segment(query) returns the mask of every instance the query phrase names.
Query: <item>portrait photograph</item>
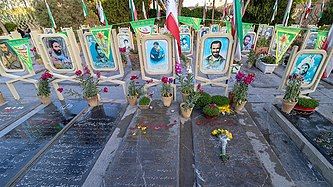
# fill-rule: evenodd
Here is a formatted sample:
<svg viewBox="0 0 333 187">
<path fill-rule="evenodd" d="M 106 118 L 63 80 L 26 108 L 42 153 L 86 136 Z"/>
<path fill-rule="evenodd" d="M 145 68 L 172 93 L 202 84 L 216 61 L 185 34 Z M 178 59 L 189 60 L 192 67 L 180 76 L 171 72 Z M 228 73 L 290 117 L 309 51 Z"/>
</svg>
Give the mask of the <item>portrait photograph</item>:
<svg viewBox="0 0 333 187">
<path fill-rule="evenodd" d="M 219 32 L 219 25 L 218 24 L 215 24 L 211 25 L 211 31 L 212 33 L 216 33 Z"/>
<path fill-rule="evenodd" d="M 180 33 L 190 33 L 190 29 L 188 25 L 181 25 L 180 28 Z"/>
<path fill-rule="evenodd" d="M 67 70 L 74 69 L 73 63 L 71 58 L 70 55 L 68 45 L 63 37 L 58 36 L 56 37 L 43 37 L 42 40 L 45 50 L 46 48 L 47 55 L 51 64 L 51 66 L 58 70 Z"/>
<path fill-rule="evenodd" d="M 145 48 L 144 52 L 145 58 L 144 63 L 145 61 L 146 71 L 150 74 L 166 74 L 170 72 L 170 60 L 171 60 L 169 48 L 169 44 L 168 40 L 164 39 L 147 39 L 144 43 L 144 48 Z"/>
<path fill-rule="evenodd" d="M 314 80 L 315 82 L 315 78 L 316 74 L 320 69 L 319 69 L 323 61 L 324 56 L 321 54 L 314 54 L 306 53 L 296 56 L 294 65 L 292 68 L 290 75 L 294 74 L 298 74 L 304 77 L 304 82 L 303 84 L 304 86 L 311 85 Z"/>
<path fill-rule="evenodd" d="M 316 42 L 318 33 L 316 32 L 311 32 L 307 38 L 308 39 L 304 42 L 306 42 L 304 50 L 305 49 L 314 49 L 315 47 Z"/>
<path fill-rule="evenodd" d="M 2 40 L 0 40 L 0 61 L 1 65 L 5 70 L 7 72 L 13 72 L 24 71 L 24 66 L 19 58 L 12 48 L 10 47 L 6 41 L 6 39 Z"/>
<path fill-rule="evenodd" d="M 213 36 L 215 37 L 208 37 L 204 38 L 202 42 L 201 49 L 202 52 L 199 64 L 200 67 L 200 71 L 205 74 L 222 74 L 226 72 L 227 66 L 229 50 L 231 49 L 230 40 L 228 37 L 219 37 Z"/>
<path fill-rule="evenodd" d="M 129 52 L 132 48 L 132 39 L 130 35 L 131 34 L 125 33 L 120 33 L 117 35 L 118 41 L 118 43 L 119 51 L 124 53 L 125 52 Z"/>
<path fill-rule="evenodd" d="M 115 70 L 116 68 L 115 62 L 113 57 L 112 48 L 113 47 L 111 47 L 109 56 L 106 55 L 104 51 L 98 44 L 92 34 L 86 34 L 85 37 L 88 50 L 87 50 L 89 54 L 88 55 L 90 58 L 91 64 L 93 69 L 102 71 L 103 70 Z"/>
<path fill-rule="evenodd" d="M 254 44 L 256 39 L 256 34 L 253 32 L 249 32 L 244 36 L 243 40 L 242 49 L 242 51 L 246 52 L 249 51 L 254 48 Z"/>
<path fill-rule="evenodd" d="M 209 33 L 210 29 L 209 27 L 202 27 L 199 32 L 199 36 L 202 37 L 207 34 Z"/>
<path fill-rule="evenodd" d="M 180 41 L 181 51 L 186 53 L 190 53 L 191 51 L 191 35 L 189 34 L 182 34 L 184 33 L 180 34 Z"/>
</svg>

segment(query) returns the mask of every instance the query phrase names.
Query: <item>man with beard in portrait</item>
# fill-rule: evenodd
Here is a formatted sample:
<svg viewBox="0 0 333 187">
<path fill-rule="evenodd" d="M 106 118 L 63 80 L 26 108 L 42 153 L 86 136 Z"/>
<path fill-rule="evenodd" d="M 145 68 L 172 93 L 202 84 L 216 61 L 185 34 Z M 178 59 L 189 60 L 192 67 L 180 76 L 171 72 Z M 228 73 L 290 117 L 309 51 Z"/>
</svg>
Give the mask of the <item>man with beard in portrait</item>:
<svg viewBox="0 0 333 187">
<path fill-rule="evenodd" d="M 55 68 L 60 69 L 72 69 L 72 64 L 70 60 L 67 56 L 65 56 L 62 50 L 62 48 L 59 42 L 55 40 L 50 40 L 49 43 L 49 48 L 50 46 L 49 53 L 50 57 L 52 62 L 55 67 Z"/>
</svg>

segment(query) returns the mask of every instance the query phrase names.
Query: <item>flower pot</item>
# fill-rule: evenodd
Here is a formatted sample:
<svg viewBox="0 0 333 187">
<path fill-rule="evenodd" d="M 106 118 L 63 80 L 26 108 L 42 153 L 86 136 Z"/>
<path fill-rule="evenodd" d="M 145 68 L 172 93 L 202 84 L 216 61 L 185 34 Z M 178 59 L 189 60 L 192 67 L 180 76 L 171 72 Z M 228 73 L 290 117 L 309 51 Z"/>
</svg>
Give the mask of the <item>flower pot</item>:
<svg viewBox="0 0 333 187">
<path fill-rule="evenodd" d="M 130 105 L 132 106 L 136 106 L 137 102 L 137 96 L 127 96 L 127 99 Z"/>
<path fill-rule="evenodd" d="M 282 102 L 282 109 L 280 109 L 284 112 L 288 114 L 290 113 L 297 103 L 297 101 L 293 102 L 287 101 L 283 99 Z"/>
<path fill-rule="evenodd" d="M 162 96 L 163 105 L 166 107 L 170 107 L 170 106 L 172 102 L 173 98 L 172 93 L 171 96 L 167 97 Z"/>
<path fill-rule="evenodd" d="M 262 72 L 266 74 L 270 74 L 273 73 L 273 72 L 278 65 L 279 64 L 267 64 L 263 62 L 262 62 L 259 58 L 256 64 L 256 65 Z"/>
<path fill-rule="evenodd" d="M 87 101 L 90 107 L 94 107 L 99 105 L 99 100 L 97 95 L 89 98 L 86 98 Z"/>
<path fill-rule="evenodd" d="M 184 103 L 185 101 L 188 97 L 189 97 L 190 93 L 186 93 L 181 92 L 182 94 L 182 98 Z"/>
<path fill-rule="evenodd" d="M 51 97 L 49 96 L 39 96 L 40 99 L 42 103 L 43 104 L 47 105 L 51 103 Z"/>
<path fill-rule="evenodd" d="M 248 102 L 246 101 L 244 101 L 240 104 L 235 104 L 235 111 L 238 113 L 240 113 L 243 109 L 244 108 L 246 103 Z"/>
<path fill-rule="evenodd" d="M 186 109 L 183 107 L 185 103 L 181 103 L 180 106 L 182 116 L 187 119 L 190 118 L 193 108 L 187 109 Z"/>
<path fill-rule="evenodd" d="M 0 105 L 4 103 L 5 103 L 5 101 L 2 93 L 0 91 Z"/>
<path fill-rule="evenodd" d="M 293 109 L 297 111 L 304 112 L 311 112 L 311 113 L 315 111 L 317 109 L 315 108 L 306 108 L 297 104 L 296 104 L 294 108 Z"/>
</svg>

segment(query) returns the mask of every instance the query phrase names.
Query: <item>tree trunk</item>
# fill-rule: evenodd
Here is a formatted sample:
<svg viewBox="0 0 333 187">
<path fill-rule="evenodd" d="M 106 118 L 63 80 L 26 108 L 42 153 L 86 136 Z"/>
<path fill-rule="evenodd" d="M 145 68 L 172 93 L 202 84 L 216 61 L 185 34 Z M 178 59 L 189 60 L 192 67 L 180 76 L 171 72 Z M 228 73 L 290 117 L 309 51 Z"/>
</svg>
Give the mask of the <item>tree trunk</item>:
<svg viewBox="0 0 333 187">
<path fill-rule="evenodd" d="M 181 14 L 182 7 L 183 5 L 183 1 L 185 0 L 179 0 L 178 3 L 178 16 L 182 15 Z"/>
<path fill-rule="evenodd" d="M 8 35 L 9 33 L 3 23 L 0 21 L 0 27 L 5 35 Z"/>
</svg>

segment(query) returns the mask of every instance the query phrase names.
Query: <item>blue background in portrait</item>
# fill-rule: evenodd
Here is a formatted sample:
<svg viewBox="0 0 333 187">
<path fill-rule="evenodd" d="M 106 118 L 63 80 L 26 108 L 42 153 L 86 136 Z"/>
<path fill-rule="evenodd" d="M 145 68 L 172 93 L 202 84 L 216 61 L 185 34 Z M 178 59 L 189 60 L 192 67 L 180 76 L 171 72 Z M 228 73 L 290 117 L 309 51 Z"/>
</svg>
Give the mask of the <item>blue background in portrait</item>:
<svg viewBox="0 0 333 187">
<path fill-rule="evenodd" d="M 322 61 L 323 57 L 323 55 L 319 54 L 303 54 L 296 57 L 296 62 L 294 67 L 292 71 L 291 70 L 291 75 L 295 73 L 298 73 L 297 67 L 301 64 L 302 60 L 303 60 L 307 57 L 311 55 L 311 56 L 315 56 L 314 59 L 314 63 L 311 64 L 309 69 L 305 75 L 304 78 L 304 84 L 310 84 L 313 80 L 315 75 L 318 70 L 318 68 L 320 65 Z"/>
<path fill-rule="evenodd" d="M 158 73 L 159 72 L 164 72 L 168 70 L 169 69 L 168 67 L 169 59 L 168 42 L 165 40 L 147 40 L 145 43 L 146 54 L 147 66 L 148 66 L 147 68 L 149 71 Z M 154 46 L 153 44 L 154 42 L 158 42 L 160 47 L 163 49 L 164 53 L 165 56 L 159 61 L 158 62 L 154 61 L 151 60 L 150 55 L 151 50 Z"/>
<path fill-rule="evenodd" d="M 112 49 L 110 49 L 110 53 L 109 57 L 105 63 L 99 62 L 98 57 L 97 51 L 96 51 L 95 47 L 96 41 L 92 35 L 87 35 L 86 37 L 88 46 L 89 48 L 89 52 L 91 55 L 93 62 L 92 66 L 93 65 L 95 69 L 116 68 L 115 67 L 115 65 L 112 53 Z"/>
<path fill-rule="evenodd" d="M 201 61 L 202 66 L 201 66 L 203 70 L 211 70 L 213 69 L 209 69 L 205 68 L 207 64 L 205 61 L 205 60 L 208 56 L 212 54 L 211 51 L 210 47 L 212 42 L 215 41 L 219 41 L 222 43 L 222 47 L 219 54 L 225 59 L 227 60 L 227 54 L 229 46 L 229 39 L 225 37 L 211 37 L 213 38 L 209 38 L 205 39 L 204 43 L 203 47 L 204 46 L 203 58 Z M 215 69 L 212 70 L 223 70 L 225 67 L 225 63 L 223 63 Z"/>
<path fill-rule="evenodd" d="M 211 29 L 212 33 L 220 32 L 219 31 L 219 26 L 218 25 L 214 25 L 213 27 L 212 25 L 212 31 Z"/>
<path fill-rule="evenodd" d="M 182 41 L 184 37 L 186 39 L 188 46 L 187 48 L 183 48 L 181 45 L 181 51 L 184 52 L 190 52 L 191 50 L 191 39 L 190 34 L 180 34 L 180 41 Z"/>
</svg>

